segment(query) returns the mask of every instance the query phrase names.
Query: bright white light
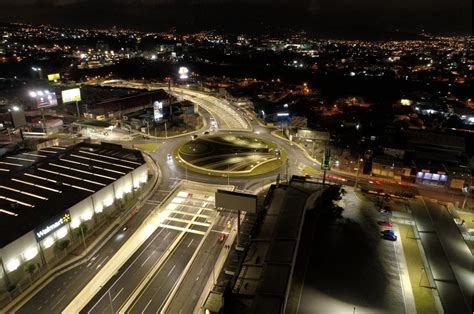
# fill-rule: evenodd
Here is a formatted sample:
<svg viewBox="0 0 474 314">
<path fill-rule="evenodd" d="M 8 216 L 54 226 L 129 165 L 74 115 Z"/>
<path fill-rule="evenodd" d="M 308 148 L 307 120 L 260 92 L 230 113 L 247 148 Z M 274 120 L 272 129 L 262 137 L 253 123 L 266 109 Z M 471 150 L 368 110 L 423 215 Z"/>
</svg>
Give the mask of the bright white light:
<svg viewBox="0 0 474 314">
<path fill-rule="evenodd" d="M 71 223 L 71 227 L 74 228 L 75 228 L 79 227 L 80 223 L 80 220 L 78 219 L 72 219 L 70 225 Z"/>
<path fill-rule="evenodd" d="M 125 186 L 124 189 L 125 193 L 130 193 L 132 189 L 132 188 L 131 184 L 129 184 Z"/>
<path fill-rule="evenodd" d="M 121 199 L 123 196 L 123 191 L 122 190 L 118 190 L 116 193 L 116 199 Z"/>
<path fill-rule="evenodd" d="M 30 97 L 34 97 L 33 98 L 37 97 L 37 96 L 36 92 L 32 91 L 29 92 Z"/>
<path fill-rule="evenodd" d="M 12 110 L 13 108 L 13 111 L 18 111 L 21 109 L 17 106 L 13 106 Z"/>
<path fill-rule="evenodd" d="M 144 183 L 147 182 L 147 175 L 145 174 L 143 175 L 141 175 L 140 178 L 140 182 Z"/>
<path fill-rule="evenodd" d="M 59 239 L 63 238 L 67 235 L 68 231 L 67 226 L 60 228 L 56 233 L 55 232 L 57 238 Z"/>
<path fill-rule="evenodd" d="M 156 227 L 151 224 L 147 224 L 144 228 L 143 231 L 148 238 L 152 233 L 153 233 L 156 228 Z"/>
<path fill-rule="evenodd" d="M 355 76 L 356 75 L 355 72 L 350 72 L 350 76 Z"/>
<path fill-rule="evenodd" d="M 188 75 L 189 71 L 187 67 L 180 67 L 178 72 L 179 74 L 180 79 L 187 79 L 188 77 Z"/>
<path fill-rule="evenodd" d="M 41 91 L 37 91 L 37 93 L 39 96 L 43 96 L 45 94 Z"/>
<path fill-rule="evenodd" d="M 285 116 L 289 116 L 289 113 L 277 113 L 277 116 L 280 117 Z"/>
<path fill-rule="evenodd" d="M 91 219 L 93 215 L 92 211 L 91 210 L 87 210 L 89 211 L 84 212 L 81 217 L 82 217 L 83 220 L 87 220 L 86 221 Z"/>
<path fill-rule="evenodd" d="M 95 212 L 97 213 L 101 213 L 103 210 L 103 205 L 99 203 L 95 205 Z"/>
<path fill-rule="evenodd" d="M 284 104 L 283 106 L 284 108 L 288 108 L 288 104 Z"/>
<path fill-rule="evenodd" d="M 52 246 L 54 243 L 55 242 L 53 237 L 51 236 L 47 237 L 44 241 L 43 239 L 43 246 L 44 248 L 48 248 Z"/>
<path fill-rule="evenodd" d="M 19 267 L 20 263 L 21 262 L 17 259 L 13 259 L 8 262 L 7 261 L 6 267 L 9 272 L 13 272 L 14 271 Z"/>
<path fill-rule="evenodd" d="M 104 206 L 107 207 L 112 205 L 113 203 L 113 198 L 109 196 L 110 197 L 107 197 L 104 201 Z"/>
<path fill-rule="evenodd" d="M 36 247 L 31 247 L 27 249 L 23 254 L 26 261 L 33 259 L 38 253 L 38 251 Z"/>
<path fill-rule="evenodd" d="M 151 58 L 151 60 L 156 60 L 157 56 L 156 55 L 152 55 Z"/>
</svg>

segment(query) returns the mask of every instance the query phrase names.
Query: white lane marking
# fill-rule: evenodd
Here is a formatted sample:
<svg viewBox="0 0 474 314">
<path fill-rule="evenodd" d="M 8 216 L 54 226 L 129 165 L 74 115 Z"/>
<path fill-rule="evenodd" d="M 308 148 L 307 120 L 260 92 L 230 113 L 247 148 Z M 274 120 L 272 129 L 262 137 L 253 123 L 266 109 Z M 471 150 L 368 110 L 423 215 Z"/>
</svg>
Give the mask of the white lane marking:
<svg viewBox="0 0 474 314">
<path fill-rule="evenodd" d="M 168 232 L 164 238 L 164 240 L 167 239 L 167 238 L 170 234 L 170 232 Z"/>
<path fill-rule="evenodd" d="M 105 262 L 109 257 L 109 255 L 108 255 L 104 258 L 103 258 L 101 262 L 97 265 L 96 269 L 100 268 Z"/>
<path fill-rule="evenodd" d="M 59 301 L 55 303 L 51 308 L 51 310 L 55 310 L 54 309 L 58 304 L 59 306 L 59 304 L 65 297 L 65 295 L 64 295 L 58 300 Z"/>
<path fill-rule="evenodd" d="M 146 312 L 145 311 L 150 304 L 152 300 L 151 298 L 148 303 L 146 305 L 142 312 L 142 314 Z"/>
<path fill-rule="evenodd" d="M 141 265 L 142 268 L 146 262 L 151 258 L 151 255 L 149 255 Z"/>
<path fill-rule="evenodd" d="M 167 276 L 168 278 L 172 272 L 175 268 L 176 265 L 173 265 L 172 269 L 170 270 Z"/>
<path fill-rule="evenodd" d="M 127 268 L 120 276 L 112 285 L 111 288 L 114 287 L 114 286 L 125 274 L 134 264 L 146 250 L 152 243 L 161 233 L 164 229 L 161 229 L 157 234 L 148 244 L 145 248 L 137 257 Z M 92 311 L 107 294 L 108 293 L 104 293 L 102 296 L 94 305 L 90 310 L 88 313 L 91 313 Z M 67 284 L 65 283 L 67 282 L 63 282 L 63 285 Z"/>
<path fill-rule="evenodd" d="M 117 298 L 124 289 L 124 288 L 123 286 L 120 290 L 115 296 L 112 300 L 113 301 Z"/>
<path fill-rule="evenodd" d="M 189 248 L 192 243 L 194 239 L 190 239 L 192 240 L 190 241 L 187 247 Z"/>
</svg>

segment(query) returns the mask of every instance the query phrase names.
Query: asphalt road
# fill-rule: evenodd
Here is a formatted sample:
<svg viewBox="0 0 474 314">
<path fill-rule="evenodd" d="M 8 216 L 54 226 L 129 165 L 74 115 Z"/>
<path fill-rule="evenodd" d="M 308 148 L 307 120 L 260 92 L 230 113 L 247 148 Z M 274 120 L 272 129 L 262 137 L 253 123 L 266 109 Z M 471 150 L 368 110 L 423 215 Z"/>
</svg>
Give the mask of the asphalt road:
<svg viewBox="0 0 474 314">
<path fill-rule="evenodd" d="M 228 221 L 236 221 L 235 215 L 226 212 L 224 215 L 219 215 L 209 235 L 205 240 L 199 252 L 178 289 L 167 309 L 166 313 L 192 313 L 203 290 L 206 284 L 207 279 L 211 276 L 217 277 L 218 274 L 213 273 L 213 268 L 224 245 L 224 241 L 220 243 L 217 239 L 219 234 L 228 234 L 229 230 L 226 226 Z"/>
<path fill-rule="evenodd" d="M 81 312 L 84 313 L 101 313 L 105 311 L 110 311 L 110 307 L 113 306 L 114 310 L 119 309 L 128 301 L 130 295 L 132 294 L 156 263 L 158 263 L 163 254 L 168 250 L 170 245 L 179 234 L 185 231 L 179 231 L 160 226 L 154 233 L 134 254 L 118 271 L 116 275 L 100 290 Z M 165 220 L 166 225 L 181 227 L 186 227 L 187 223 L 180 221 Z M 188 212 L 192 214 L 197 212 L 196 208 L 186 207 L 184 201 L 182 206 L 177 207 L 181 211 Z M 171 213 L 170 218 L 186 219 L 187 215 L 183 214 Z M 189 228 L 201 231 L 205 231 L 206 227 L 197 225 L 193 225 Z M 174 259 L 176 252 L 173 252 L 172 256 L 168 260 Z M 197 221 L 205 222 L 204 218 L 197 219 Z M 187 234 L 184 238 L 188 237 Z"/>
<path fill-rule="evenodd" d="M 157 191 L 153 195 L 151 199 L 158 202 L 146 203 L 136 216 L 129 221 L 129 228 L 125 233 L 119 231 L 107 242 L 99 253 L 90 257 L 89 262 L 78 267 L 58 277 L 35 295 L 20 309 L 19 313 L 53 313 L 60 312 L 76 294 L 95 274 L 103 265 L 120 247 L 128 237 L 144 219 L 152 208 L 163 199 L 167 192 L 181 179 L 187 179 L 192 181 L 219 184 L 227 184 L 227 177 L 213 177 L 190 172 L 175 165 L 174 160 L 167 160 L 167 155 L 177 145 L 184 141 L 190 140 L 188 136 L 155 140 L 145 140 L 138 138 L 134 140 L 135 143 L 142 142 L 148 143 L 156 141 L 160 144 L 159 149 L 151 154 L 161 167 L 163 180 Z M 313 161 L 307 159 L 300 149 L 281 139 L 270 134 L 271 129 L 261 126 L 255 121 L 249 121 L 253 130 L 257 135 L 275 142 L 288 151 L 288 174 L 303 174 L 300 169 L 305 166 L 318 167 Z M 230 184 L 234 185 L 243 190 L 248 190 L 258 188 L 275 180 L 278 173 L 284 178 L 286 173 L 286 166 L 271 172 L 249 178 L 230 178 Z M 395 191 L 406 191 L 408 187 L 384 183 L 377 186 L 377 188 Z M 123 291 L 118 295 L 119 290 L 113 290 L 115 294 L 111 293 L 113 301 L 119 303 L 118 300 L 127 294 Z M 226 111 L 222 116 L 216 116 L 217 121 L 225 121 L 232 118 L 232 114 Z M 206 112 L 202 113 L 209 126 L 211 114 L 220 115 L 215 110 L 210 113 Z M 336 174 L 347 179 L 346 184 L 354 184 L 354 176 Z M 158 251 L 145 263 L 151 263 L 151 258 L 156 259 L 159 255 L 158 250 L 160 244 L 154 242 L 154 248 Z M 360 177 L 358 182 L 362 185 L 372 187 L 366 178 Z M 202 271 L 209 272 L 210 264 Z M 328 181 L 341 182 L 335 178 Z M 134 261 L 129 259 L 127 266 Z M 231 133 L 241 133 L 241 131 L 234 131 Z M 416 188 L 412 188 L 416 195 Z M 207 104 L 208 109 L 213 107 Z M 248 131 L 241 134 L 248 134 Z M 167 237 L 172 237 L 172 233 Z M 435 190 L 434 194 L 439 193 Z M 63 288 L 67 286 L 67 290 Z"/>
<path fill-rule="evenodd" d="M 180 277 L 187 264 L 191 258 L 203 237 L 200 235 L 187 233 L 183 238 L 179 245 L 175 249 L 172 255 L 162 266 L 149 283 L 142 291 L 129 310 L 130 313 L 142 313 L 147 311 L 155 313 L 160 310 L 166 301 L 168 296 Z"/>
<path fill-rule="evenodd" d="M 427 258 L 433 275 L 444 310 L 448 313 L 472 313 L 473 277 L 472 271 L 473 259 L 472 255 L 455 223 L 445 207 L 431 201 L 423 200 L 410 201 L 410 205 L 423 246 Z"/>
</svg>

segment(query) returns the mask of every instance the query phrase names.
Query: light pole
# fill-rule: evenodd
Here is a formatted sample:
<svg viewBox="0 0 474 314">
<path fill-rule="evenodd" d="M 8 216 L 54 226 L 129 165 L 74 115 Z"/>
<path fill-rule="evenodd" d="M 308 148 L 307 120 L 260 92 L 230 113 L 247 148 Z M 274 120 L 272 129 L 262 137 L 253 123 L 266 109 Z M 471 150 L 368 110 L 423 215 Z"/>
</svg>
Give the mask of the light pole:
<svg viewBox="0 0 474 314">
<path fill-rule="evenodd" d="M 46 90 L 44 92 L 40 90 L 36 91 L 30 91 L 29 94 L 31 98 L 35 99 L 37 103 L 36 106 L 40 111 L 42 116 L 43 126 L 43 130 L 46 135 L 47 135 L 47 127 L 46 120 L 45 118 L 43 108 L 39 106 L 43 101 L 44 100 L 43 97 L 45 94 L 49 96 L 50 92 Z M 37 100 L 39 99 L 40 101 Z"/>
<path fill-rule="evenodd" d="M 361 158 L 358 159 L 358 164 L 356 176 L 354 188 L 356 191 L 357 187 L 358 179 L 360 170 L 361 162 L 364 160 Z"/>
<path fill-rule="evenodd" d="M 87 248 L 85 238 L 83 228 L 81 223 L 80 228 L 82 237 L 84 248 L 85 251 Z"/>
<path fill-rule="evenodd" d="M 43 77 L 42 76 L 42 68 L 38 67 L 34 67 L 30 68 L 35 72 L 38 72 L 38 76 L 41 81 Z"/>
</svg>

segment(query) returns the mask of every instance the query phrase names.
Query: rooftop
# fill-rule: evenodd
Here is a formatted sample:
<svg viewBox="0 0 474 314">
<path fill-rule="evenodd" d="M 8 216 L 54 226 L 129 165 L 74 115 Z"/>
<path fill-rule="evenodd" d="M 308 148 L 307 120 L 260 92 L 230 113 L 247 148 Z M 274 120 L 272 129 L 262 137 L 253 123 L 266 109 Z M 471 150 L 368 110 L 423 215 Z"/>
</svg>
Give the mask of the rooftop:
<svg viewBox="0 0 474 314">
<path fill-rule="evenodd" d="M 0 159 L 0 247 L 3 247 L 18 238 L 67 209 L 86 198 L 142 165 L 145 162 L 140 152 L 123 148 L 119 145 L 109 144 L 91 144 L 81 143 L 70 147 L 51 147 L 39 150 L 6 157 Z"/>
</svg>

